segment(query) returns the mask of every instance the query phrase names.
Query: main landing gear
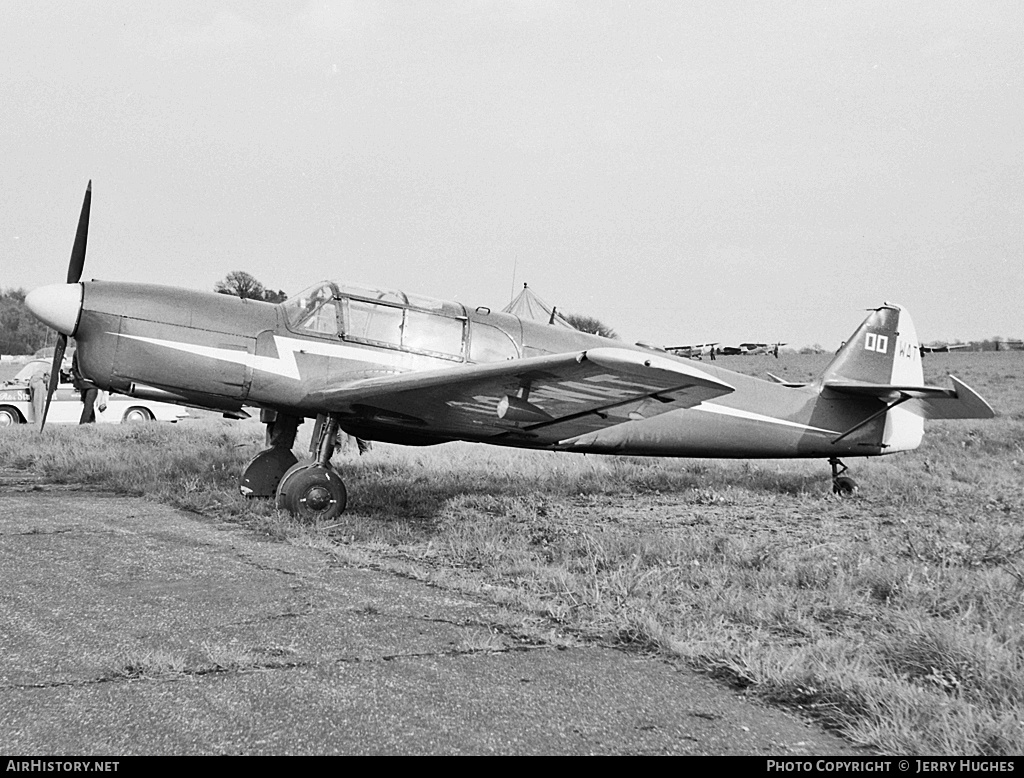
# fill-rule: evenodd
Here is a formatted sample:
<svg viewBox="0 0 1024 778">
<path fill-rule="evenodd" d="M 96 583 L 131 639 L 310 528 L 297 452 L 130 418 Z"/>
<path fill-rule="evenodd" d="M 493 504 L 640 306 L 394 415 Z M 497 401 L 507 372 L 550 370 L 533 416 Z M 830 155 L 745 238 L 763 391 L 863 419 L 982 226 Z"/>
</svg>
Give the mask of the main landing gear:
<svg viewBox="0 0 1024 778">
<path fill-rule="evenodd" d="M 853 495 L 858 488 L 856 481 L 848 476 L 843 475 L 848 469 L 838 457 L 833 457 L 828 460 L 832 470 L 832 487 L 833 493 L 840 497 L 847 497 Z"/>
<path fill-rule="evenodd" d="M 265 498 L 276 497 L 277 508 L 287 510 L 303 521 L 331 519 L 341 514 L 346 507 L 347 493 L 342 479 L 330 462 L 339 430 L 337 420 L 328 418 L 318 425 L 319 436 L 316 442 L 316 459 L 309 463 L 299 463 L 292 450 L 301 418 L 264 410 L 260 417 L 267 425 L 267 442 L 269 447 L 258 454 L 245 466 L 240 481 L 240 491 L 244 496 Z"/>
<path fill-rule="evenodd" d="M 320 434 L 317 444 L 315 462 L 295 464 L 283 476 L 277 490 L 277 507 L 287 510 L 302 521 L 332 520 L 343 512 L 347 503 L 347 492 L 341 477 L 330 463 L 339 431 L 338 421 L 329 416 L 320 427 Z"/>
</svg>

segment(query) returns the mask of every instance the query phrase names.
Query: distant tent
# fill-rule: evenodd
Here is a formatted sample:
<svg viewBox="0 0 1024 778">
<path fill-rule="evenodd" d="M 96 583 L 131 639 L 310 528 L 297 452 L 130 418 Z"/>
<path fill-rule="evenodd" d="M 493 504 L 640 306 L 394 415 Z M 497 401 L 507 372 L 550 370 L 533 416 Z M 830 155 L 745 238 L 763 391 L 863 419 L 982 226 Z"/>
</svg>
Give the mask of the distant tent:
<svg viewBox="0 0 1024 778">
<path fill-rule="evenodd" d="M 522 292 L 504 308 L 503 312 L 509 313 L 521 318 L 564 327 L 571 329 L 576 329 L 558 313 L 556 308 L 550 306 L 542 300 L 524 283 Z"/>
</svg>

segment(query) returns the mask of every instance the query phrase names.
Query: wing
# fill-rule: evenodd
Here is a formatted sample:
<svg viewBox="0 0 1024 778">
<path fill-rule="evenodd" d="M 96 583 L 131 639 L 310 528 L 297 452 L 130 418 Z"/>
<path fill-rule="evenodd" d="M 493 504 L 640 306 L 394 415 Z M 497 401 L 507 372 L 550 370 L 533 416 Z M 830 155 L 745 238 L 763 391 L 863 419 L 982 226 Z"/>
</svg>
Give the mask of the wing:
<svg viewBox="0 0 1024 778">
<path fill-rule="evenodd" d="M 599 348 L 585 351 L 481 365 L 467 365 L 434 371 L 405 373 L 362 381 L 309 394 L 308 400 L 327 411 L 339 414 L 344 426 L 406 429 L 439 438 L 485 440 L 542 446 L 594 430 L 682 408 L 734 391 L 734 387 L 683 361 L 625 349 Z"/>
</svg>

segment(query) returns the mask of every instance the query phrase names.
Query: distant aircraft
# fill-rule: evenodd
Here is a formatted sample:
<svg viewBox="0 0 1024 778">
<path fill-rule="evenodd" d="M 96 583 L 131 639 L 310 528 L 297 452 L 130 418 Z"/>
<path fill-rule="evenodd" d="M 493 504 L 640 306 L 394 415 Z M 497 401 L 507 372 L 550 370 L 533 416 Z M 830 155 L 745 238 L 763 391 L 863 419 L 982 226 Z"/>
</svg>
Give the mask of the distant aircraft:
<svg viewBox="0 0 1024 778">
<path fill-rule="evenodd" d="M 673 355 L 503 313 L 398 292 L 322 282 L 278 305 L 173 287 L 123 282 L 82 281 L 92 189 L 89 183 L 65 283 L 37 288 L 25 300 L 36 317 L 60 332 L 51 375 L 55 376 L 70 336 L 77 341 L 79 366 L 85 377 L 103 389 L 241 415 L 243 404 L 260 407 L 270 445 L 250 461 L 240 477 L 243 494 L 276 497 L 279 506 L 304 519 L 332 518 L 344 509 L 348 493 L 331 457 L 341 430 L 359 438 L 409 445 L 428 445 L 460 440 L 531 449 L 644 456 L 756 458 L 823 458 L 831 465 L 834 492 L 845 495 L 857 488 L 839 457 L 883 455 L 918 447 L 926 419 L 991 418 L 995 413 L 979 395 L 953 376 L 951 389 L 925 385 L 918 340 L 909 314 L 890 302 L 871 312 L 816 381 L 802 386 L 770 382 Z M 297 427 L 306 418 L 317 418 L 314 460 L 299 463 L 291 451 Z"/>
<path fill-rule="evenodd" d="M 708 343 L 704 344 L 684 345 L 665 347 L 664 350 L 674 355 L 693 359 L 701 359 L 705 356 L 711 355 L 717 343 Z"/>
<path fill-rule="evenodd" d="M 748 355 L 773 354 L 777 359 L 779 347 L 788 345 L 782 342 L 774 343 L 756 343 L 746 342 L 734 346 L 730 345 L 721 346 L 717 349 L 719 354 L 728 355 Z"/>
<path fill-rule="evenodd" d="M 922 344 L 920 347 L 922 354 L 929 353 L 947 353 L 953 350 L 968 348 L 970 344 L 955 344 L 933 343 L 934 344 L 926 345 Z"/>
<path fill-rule="evenodd" d="M 736 345 L 720 345 L 717 341 L 712 343 L 666 347 L 664 350 L 679 356 L 700 359 L 705 356 L 716 354 L 729 356 L 742 355 L 772 354 L 777 357 L 779 347 L 787 344 L 782 342 L 774 343 L 761 343 L 747 342 Z"/>
</svg>

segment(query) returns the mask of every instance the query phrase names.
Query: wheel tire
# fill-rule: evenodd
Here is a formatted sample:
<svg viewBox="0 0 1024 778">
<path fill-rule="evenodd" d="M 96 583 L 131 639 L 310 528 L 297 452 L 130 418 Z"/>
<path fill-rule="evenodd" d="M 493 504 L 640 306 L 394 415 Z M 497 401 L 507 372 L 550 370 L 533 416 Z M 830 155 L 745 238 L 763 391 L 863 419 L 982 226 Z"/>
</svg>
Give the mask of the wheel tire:
<svg viewBox="0 0 1024 778">
<path fill-rule="evenodd" d="M 14 408 L 8 406 L 0 407 L 0 428 L 17 425 L 23 423 L 24 423 L 19 412 Z"/>
<path fill-rule="evenodd" d="M 857 483 L 852 478 L 845 476 L 839 476 L 833 480 L 833 493 L 840 497 L 847 497 L 851 496 L 857 491 L 858 487 Z"/>
<path fill-rule="evenodd" d="M 296 464 L 286 472 L 278 486 L 276 504 L 279 509 L 287 510 L 294 516 L 304 522 L 312 522 L 334 519 L 343 512 L 347 503 L 347 491 L 339 474 L 332 468 L 324 467 L 315 463 Z"/>
<path fill-rule="evenodd" d="M 122 423 L 136 423 L 152 421 L 154 417 L 148 409 L 140 407 L 130 407 L 125 412 L 122 418 Z"/>
</svg>

